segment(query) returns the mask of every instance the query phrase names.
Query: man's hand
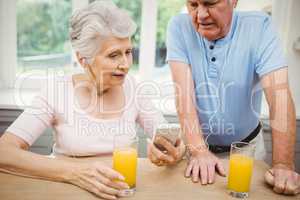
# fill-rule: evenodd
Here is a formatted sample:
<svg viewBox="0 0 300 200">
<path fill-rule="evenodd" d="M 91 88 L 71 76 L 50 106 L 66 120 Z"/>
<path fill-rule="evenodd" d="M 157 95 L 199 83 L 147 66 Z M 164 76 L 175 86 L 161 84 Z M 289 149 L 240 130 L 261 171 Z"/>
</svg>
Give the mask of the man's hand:
<svg viewBox="0 0 300 200">
<path fill-rule="evenodd" d="M 265 173 L 265 180 L 268 184 L 272 186 L 274 191 L 279 194 L 294 195 L 296 195 L 300 193 L 300 175 L 294 171 L 290 168 L 282 164 L 278 164 L 276 165 L 275 165 Z"/>
<path fill-rule="evenodd" d="M 225 178 L 226 174 L 224 168 L 219 158 L 218 158 L 212 153 L 207 149 L 202 150 L 192 154 L 189 160 L 188 166 L 187 166 L 185 174 L 186 177 L 191 177 L 192 181 L 194 182 L 198 182 L 200 177 L 201 183 L 202 185 L 211 184 L 215 182 L 215 172 L 217 171 L 219 175 L 224 176 Z"/>
<path fill-rule="evenodd" d="M 151 140 L 148 140 L 148 157 L 152 163 L 153 163 L 158 166 L 174 165 L 175 164 L 182 159 L 183 156 L 185 152 L 185 146 L 181 140 L 179 138 L 176 142 L 174 147 L 169 141 L 162 137 L 158 136 L 159 137 L 155 137 L 155 143 L 161 145 L 167 150 L 163 152 L 158 149 Z"/>
</svg>

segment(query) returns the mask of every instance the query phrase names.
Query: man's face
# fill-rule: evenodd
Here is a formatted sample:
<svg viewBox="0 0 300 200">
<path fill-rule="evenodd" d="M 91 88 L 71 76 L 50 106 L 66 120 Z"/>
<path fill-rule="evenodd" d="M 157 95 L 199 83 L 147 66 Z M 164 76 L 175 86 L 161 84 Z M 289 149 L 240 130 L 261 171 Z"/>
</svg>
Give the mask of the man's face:
<svg viewBox="0 0 300 200">
<path fill-rule="evenodd" d="M 219 39 L 225 37 L 228 32 L 229 32 L 232 19 L 233 10 L 236 4 L 237 0 L 187 0 L 187 5 L 188 11 L 192 18 L 194 26 L 197 32 L 210 41 Z"/>
</svg>

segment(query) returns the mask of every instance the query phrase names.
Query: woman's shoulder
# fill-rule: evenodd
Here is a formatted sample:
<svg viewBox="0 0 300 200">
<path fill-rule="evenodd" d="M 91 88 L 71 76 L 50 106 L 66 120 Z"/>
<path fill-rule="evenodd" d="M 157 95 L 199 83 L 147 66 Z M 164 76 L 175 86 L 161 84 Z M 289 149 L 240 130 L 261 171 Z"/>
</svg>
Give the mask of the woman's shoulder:
<svg viewBox="0 0 300 200">
<path fill-rule="evenodd" d="M 40 92 L 37 94 L 35 99 L 42 99 L 47 102 L 50 106 L 57 107 L 54 105 L 58 105 L 62 102 L 65 102 L 65 98 L 69 98 L 70 97 L 70 93 L 72 89 L 72 76 L 70 75 L 65 75 L 57 76 L 59 75 L 55 75 L 51 76 L 48 76 L 45 80 L 45 81 L 41 86 Z"/>
<path fill-rule="evenodd" d="M 59 88 L 65 88 L 71 84 L 72 84 L 72 75 L 68 75 L 70 74 L 66 75 L 51 75 L 47 76 L 44 82 L 41 86 L 41 89 L 44 90 L 46 89 L 49 90 L 58 92 L 59 90 Z"/>
</svg>

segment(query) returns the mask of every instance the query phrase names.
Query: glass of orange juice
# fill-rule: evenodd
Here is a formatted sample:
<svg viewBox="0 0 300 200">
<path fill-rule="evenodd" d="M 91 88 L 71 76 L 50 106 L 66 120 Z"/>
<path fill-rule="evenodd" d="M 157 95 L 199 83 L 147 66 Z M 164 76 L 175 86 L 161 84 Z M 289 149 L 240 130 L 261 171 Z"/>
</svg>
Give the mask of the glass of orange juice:
<svg viewBox="0 0 300 200">
<path fill-rule="evenodd" d="M 121 191 L 121 196 L 124 197 L 131 196 L 134 194 L 136 186 L 136 180 L 137 162 L 138 154 L 137 145 L 137 141 L 138 141 L 137 137 L 131 137 L 125 134 L 123 135 L 115 135 L 114 138 L 113 164 L 113 169 L 117 171 L 123 175 L 125 179 L 125 181 L 128 185 L 131 188 Z"/>
<path fill-rule="evenodd" d="M 253 168 L 255 148 L 255 145 L 251 143 L 240 142 L 236 142 L 231 144 L 231 147 L 229 163 L 228 189 L 230 193 L 231 196 L 239 198 L 245 198 L 249 196 L 249 192 L 250 188 L 252 174 Z"/>
</svg>

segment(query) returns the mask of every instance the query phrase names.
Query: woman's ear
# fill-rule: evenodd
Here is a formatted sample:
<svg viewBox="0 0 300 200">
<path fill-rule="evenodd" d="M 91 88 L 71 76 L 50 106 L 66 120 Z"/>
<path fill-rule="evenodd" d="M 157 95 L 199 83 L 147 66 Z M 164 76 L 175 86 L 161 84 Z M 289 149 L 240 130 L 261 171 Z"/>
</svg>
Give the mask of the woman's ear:
<svg viewBox="0 0 300 200">
<path fill-rule="evenodd" d="M 76 54 L 77 59 L 81 66 L 85 68 L 87 63 L 86 58 L 85 57 L 81 57 L 79 53 L 77 51 Z"/>
<path fill-rule="evenodd" d="M 236 8 L 238 1 L 239 0 L 231 0 L 233 1 L 233 5 L 235 9 Z"/>
</svg>

